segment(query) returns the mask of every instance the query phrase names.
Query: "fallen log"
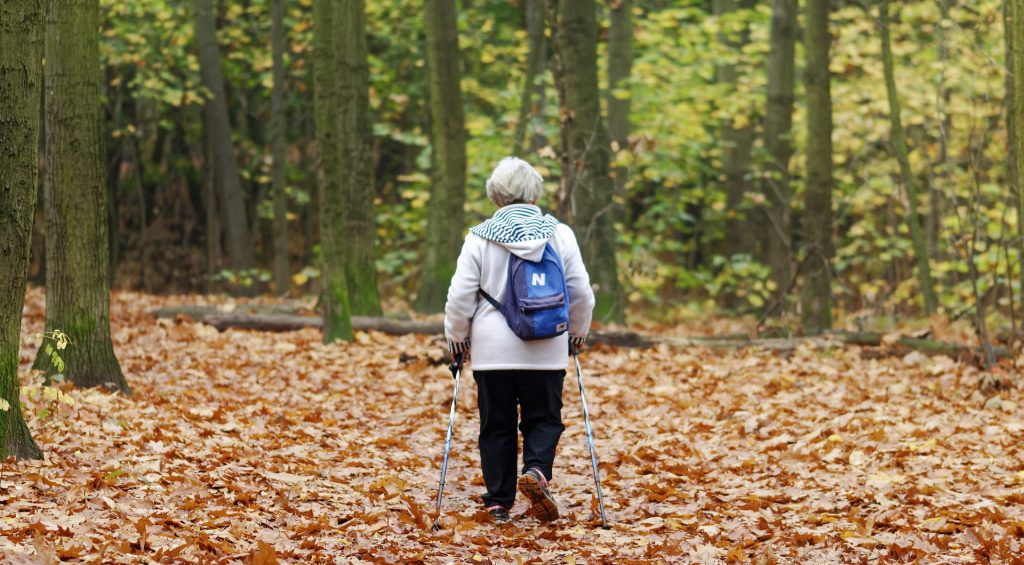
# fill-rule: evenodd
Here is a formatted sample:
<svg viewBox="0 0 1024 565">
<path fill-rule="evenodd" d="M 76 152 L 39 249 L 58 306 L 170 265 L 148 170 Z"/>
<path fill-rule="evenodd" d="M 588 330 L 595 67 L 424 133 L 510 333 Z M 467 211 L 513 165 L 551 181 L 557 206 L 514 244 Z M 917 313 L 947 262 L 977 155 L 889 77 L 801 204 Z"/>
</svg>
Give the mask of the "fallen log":
<svg viewBox="0 0 1024 565">
<path fill-rule="evenodd" d="M 186 318 L 212 326 L 221 331 L 231 328 L 259 331 L 280 332 L 295 331 L 307 328 L 322 328 L 322 317 L 283 312 L 279 305 L 272 305 L 270 311 L 258 305 L 240 306 L 230 311 L 224 311 L 214 306 L 185 305 L 157 309 L 152 312 L 157 318 Z M 422 334 L 431 335 L 444 335 L 443 323 L 439 320 L 414 320 L 380 317 L 366 317 L 356 316 L 351 319 L 355 331 L 376 331 L 392 335 Z M 589 334 L 587 341 L 620 347 L 635 348 L 651 347 L 659 343 L 656 339 L 630 331 L 596 330 Z"/>
<path fill-rule="evenodd" d="M 804 344 L 812 343 L 822 347 L 848 345 L 881 348 L 883 354 L 896 355 L 912 350 L 932 355 L 939 354 L 961 359 L 971 359 L 980 354 L 979 348 L 960 344 L 905 336 L 884 344 L 883 334 L 870 332 L 854 332 L 838 331 L 814 337 L 770 338 L 757 339 L 739 335 L 690 337 L 648 335 L 630 331 L 610 330 L 593 330 L 588 336 L 588 342 L 628 348 L 647 348 L 662 344 L 675 347 L 704 347 L 712 349 L 732 349 L 755 348 L 779 352 L 789 352 Z M 229 312 L 215 306 L 187 305 L 157 309 L 152 312 L 158 318 L 185 318 L 210 325 L 222 332 L 230 328 L 258 331 L 283 332 L 322 327 L 322 319 L 318 316 L 297 314 L 297 308 L 286 305 L 255 305 L 240 305 Z M 380 317 L 365 317 L 357 316 L 352 318 L 353 329 L 357 331 L 376 331 L 392 335 L 422 334 L 429 335 L 443 335 L 443 323 L 439 320 L 417 320 Z M 1008 358 L 1012 355 L 1006 347 L 995 347 L 996 358 Z"/>
</svg>

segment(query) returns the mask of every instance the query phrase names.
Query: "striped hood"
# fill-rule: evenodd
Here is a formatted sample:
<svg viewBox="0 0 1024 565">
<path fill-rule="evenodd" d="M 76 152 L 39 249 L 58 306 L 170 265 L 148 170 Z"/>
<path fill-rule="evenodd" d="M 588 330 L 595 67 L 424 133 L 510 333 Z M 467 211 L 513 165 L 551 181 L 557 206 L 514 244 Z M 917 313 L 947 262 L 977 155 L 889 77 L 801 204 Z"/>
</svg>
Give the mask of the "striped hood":
<svg viewBox="0 0 1024 565">
<path fill-rule="evenodd" d="M 470 229 L 470 233 L 503 246 L 511 253 L 529 261 L 538 261 L 543 255 L 544 248 L 548 241 L 554 234 L 559 223 L 557 219 L 550 215 L 544 215 L 538 206 L 527 204 L 513 204 L 501 208 L 489 219 Z"/>
</svg>

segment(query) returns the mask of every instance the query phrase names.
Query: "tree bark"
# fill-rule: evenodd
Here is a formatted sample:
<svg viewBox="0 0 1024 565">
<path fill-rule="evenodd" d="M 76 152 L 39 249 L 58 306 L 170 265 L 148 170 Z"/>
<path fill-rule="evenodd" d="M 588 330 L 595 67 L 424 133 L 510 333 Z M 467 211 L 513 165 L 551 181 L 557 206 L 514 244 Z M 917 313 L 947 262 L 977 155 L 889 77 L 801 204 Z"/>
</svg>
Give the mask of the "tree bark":
<svg viewBox="0 0 1024 565">
<path fill-rule="evenodd" d="M 351 314 L 345 268 L 345 262 L 346 210 L 341 185 L 340 145 L 338 137 L 339 115 L 336 60 L 338 44 L 335 26 L 335 9 L 340 7 L 338 0 L 315 0 L 313 5 L 315 118 L 318 155 L 320 164 L 318 175 L 320 241 L 321 245 L 321 300 L 323 308 L 323 339 L 326 344 L 339 339 L 348 341 L 352 339 Z"/>
<path fill-rule="evenodd" d="M 428 224 L 423 268 L 415 306 L 419 312 L 439 312 L 443 310 L 450 281 L 454 273 L 463 238 L 466 165 L 466 135 L 460 83 L 459 55 L 455 0 L 426 0 L 424 18 L 431 121 L 432 183 L 428 208 Z"/>
<path fill-rule="evenodd" d="M 608 131 L 613 145 L 611 150 L 615 153 L 629 150 L 630 120 L 630 100 L 628 96 L 620 98 L 616 94 L 616 90 L 627 88 L 631 72 L 633 59 L 633 47 L 632 0 L 609 0 L 610 22 L 608 37 L 608 84 L 607 101 Z M 623 166 L 616 166 L 613 171 L 615 193 L 624 198 L 629 170 Z"/>
<path fill-rule="evenodd" d="M 1021 276 L 1024 280 L 1024 177 L 1024 151 L 1021 146 L 1021 140 L 1024 140 L 1024 0 L 1007 0 L 1009 4 L 1007 28 L 1007 62 L 1013 82 L 1008 89 L 1008 102 L 1010 107 L 1008 125 L 1010 129 L 1010 160 L 1012 164 L 1010 168 L 1012 186 L 1016 188 L 1020 248 Z M 1024 328 L 1024 282 L 1021 286 L 1022 328 Z"/>
<path fill-rule="evenodd" d="M 551 22 L 555 30 L 555 49 L 559 60 L 557 73 L 562 135 L 562 175 L 559 198 L 560 214 L 568 218 L 574 228 L 590 273 L 597 301 L 594 313 L 595 319 L 604 322 L 622 322 L 625 317 L 625 298 L 617 278 L 614 187 L 609 168 L 611 145 L 601 117 L 597 72 L 597 37 L 596 8 L 593 0 L 558 0 L 556 19 Z"/>
<path fill-rule="evenodd" d="M 767 220 L 765 238 L 767 263 L 771 270 L 771 277 L 776 286 L 776 293 L 783 293 L 789 285 L 791 277 L 791 214 L 790 163 L 793 154 L 792 133 L 792 118 L 794 103 L 795 63 L 795 48 L 797 17 L 797 0 L 773 0 L 767 83 L 767 99 L 764 124 L 764 144 L 769 160 L 766 173 L 762 181 L 762 189 L 766 203 L 765 211 Z"/>
<path fill-rule="evenodd" d="M 47 4 L 45 50 L 45 188 L 47 276 L 46 291 L 46 331 L 61 330 L 69 336 L 71 344 L 64 352 L 66 378 L 80 387 L 102 386 L 131 393 L 114 352 L 110 332 L 109 308 L 110 278 L 108 223 L 109 195 L 104 169 L 101 131 L 99 36 L 100 9 L 98 0 L 49 0 Z M 42 350 L 36 360 L 36 367 L 53 374 L 49 358 Z"/>
<path fill-rule="evenodd" d="M 747 213 L 746 194 L 750 188 L 748 178 L 751 166 L 751 154 L 754 140 L 753 129 L 748 115 L 746 125 L 736 127 L 731 118 L 721 126 L 722 164 L 727 212 L 725 250 L 727 256 L 753 252 L 755 230 L 750 229 L 748 221 L 751 215 Z M 716 15 L 721 16 L 734 12 L 739 8 L 748 9 L 751 4 L 750 0 L 739 2 L 735 0 L 713 0 L 713 10 Z M 728 85 L 731 91 L 735 91 L 738 77 L 738 73 L 734 65 L 726 63 L 718 65 L 717 76 L 719 82 Z M 719 34 L 719 40 L 738 53 L 749 40 L 749 33 L 743 30 L 737 39 L 730 39 L 726 33 Z"/>
<path fill-rule="evenodd" d="M 41 458 L 42 454 L 24 420 L 20 403 L 19 363 L 20 331 L 35 212 L 39 163 L 40 104 L 42 89 L 43 31 L 44 0 L 5 0 L 0 6 L 0 149 L 0 205 L 0 399 L 7 409 L 0 409 L 0 461 L 12 455 L 18 459 Z"/>
<path fill-rule="evenodd" d="M 831 328 L 832 321 L 831 312 L 832 204 L 832 118 L 829 65 L 830 36 L 829 27 L 829 0 L 807 0 L 806 17 L 806 40 L 807 66 L 805 78 L 807 102 L 807 122 L 808 126 L 806 195 L 804 225 L 806 259 L 804 281 L 801 298 L 802 323 L 805 333 L 812 335 Z"/>
<path fill-rule="evenodd" d="M 213 9 L 212 0 L 193 0 L 195 36 L 203 84 L 211 94 L 204 107 L 204 130 L 213 160 L 213 180 L 226 241 L 226 251 L 229 267 L 233 270 L 249 270 L 255 265 L 252 240 L 247 215 L 244 192 L 241 185 L 227 104 Z"/>
<path fill-rule="evenodd" d="M 918 193 L 916 181 L 910 166 L 900 114 L 900 105 L 894 75 L 894 64 L 891 46 L 890 31 L 889 0 L 882 0 L 880 7 L 880 28 L 883 65 L 888 99 L 891 128 L 891 142 L 894 148 L 908 196 L 908 219 L 917 267 L 919 284 L 923 295 L 925 311 L 930 315 L 935 312 L 938 304 L 931 275 L 927 246 L 918 211 Z"/>
<path fill-rule="evenodd" d="M 273 69 L 273 83 L 271 95 L 272 181 L 274 212 L 273 224 L 274 242 L 274 277 L 277 294 L 286 294 L 290 288 L 290 276 L 288 211 L 285 172 L 286 132 L 285 122 L 284 91 L 285 70 L 283 58 L 285 47 L 284 20 L 285 0 L 272 0 L 272 29 L 271 34 Z"/>
<path fill-rule="evenodd" d="M 527 143 L 526 139 L 532 119 L 540 112 L 539 108 L 543 93 L 543 81 L 538 86 L 538 78 L 545 72 L 547 43 L 544 29 L 545 23 L 545 15 L 544 0 L 526 0 L 525 9 L 528 43 L 527 66 L 520 101 L 520 108 L 513 141 L 513 154 L 520 157 L 527 153 Z M 538 103 L 535 107 L 533 97 L 537 92 Z"/>
<path fill-rule="evenodd" d="M 342 209 L 345 213 L 344 258 L 350 308 L 353 315 L 380 315 L 381 309 L 378 290 L 374 248 L 375 240 L 374 184 L 372 180 L 373 156 L 372 126 L 368 98 L 369 79 L 364 0 L 341 0 L 334 5 L 338 11 L 334 26 L 337 47 L 335 57 L 338 113 L 339 183 Z"/>
</svg>

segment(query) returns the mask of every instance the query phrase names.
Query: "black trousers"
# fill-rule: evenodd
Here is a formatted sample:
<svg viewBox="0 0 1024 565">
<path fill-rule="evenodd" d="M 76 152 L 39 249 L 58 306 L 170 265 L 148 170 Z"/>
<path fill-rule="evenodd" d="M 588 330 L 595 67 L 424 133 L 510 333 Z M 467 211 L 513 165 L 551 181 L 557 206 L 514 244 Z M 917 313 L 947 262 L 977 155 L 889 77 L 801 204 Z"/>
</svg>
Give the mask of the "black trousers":
<svg viewBox="0 0 1024 565">
<path fill-rule="evenodd" d="M 483 498 L 485 506 L 500 505 L 510 509 L 516 496 L 518 447 L 517 420 L 517 406 L 521 414 L 519 428 L 523 436 L 523 461 L 522 472 L 531 467 L 538 467 L 547 479 L 551 479 L 554 459 L 558 441 L 565 428 L 561 421 L 562 393 L 565 370 L 496 370 L 492 371 L 474 371 L 477 388 L 481 424 L 479 438 L 482 470 L 487 491 Z"/>
</svg>

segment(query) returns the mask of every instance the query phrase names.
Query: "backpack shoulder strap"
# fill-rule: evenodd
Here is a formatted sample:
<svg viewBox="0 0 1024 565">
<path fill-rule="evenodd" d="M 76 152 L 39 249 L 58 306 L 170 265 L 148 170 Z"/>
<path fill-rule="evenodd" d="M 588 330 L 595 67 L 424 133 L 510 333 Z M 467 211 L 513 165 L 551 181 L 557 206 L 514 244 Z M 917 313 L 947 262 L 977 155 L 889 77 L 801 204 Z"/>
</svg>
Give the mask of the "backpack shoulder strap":
<svg viewBox="0 0 1024 565">
<path fill-rule="evenodd" d="M 503 305 L 487 293 L 482 289 L 478 289 L 479 294 L 497 310 L 502 311 Z"/>
</svg>

